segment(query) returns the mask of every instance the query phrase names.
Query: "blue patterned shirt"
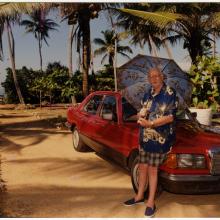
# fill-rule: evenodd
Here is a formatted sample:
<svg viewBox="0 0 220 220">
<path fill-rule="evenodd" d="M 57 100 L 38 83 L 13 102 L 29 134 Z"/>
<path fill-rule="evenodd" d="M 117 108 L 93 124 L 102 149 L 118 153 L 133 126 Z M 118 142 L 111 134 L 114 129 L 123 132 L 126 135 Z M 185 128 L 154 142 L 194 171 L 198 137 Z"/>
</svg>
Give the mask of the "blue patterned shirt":
<svg viewBox="0 0 220 220">
<path fill-rule="evenodd" d="M 170 123 L 160 126 L 152 128 L 145 128 L 140 125 L 140 133 L 139 140 L 141 148 L 148 152 L 152 152 L 163 153 L 168 152 L 174 143 L 175 139 L 175 121 L 176 117 L 177 105 L 176 93 L 173 89 L 168 86 L 164 84 L 159 93 L 155 95 L 152 87 L 147 93 L 146 92 L 142 101 L 142 108 L 140 112 L 141 116 L 145 115 L 145 118 L 151 121 L 164 116 L 173 115 L 174 121 Z"/>
</svg>

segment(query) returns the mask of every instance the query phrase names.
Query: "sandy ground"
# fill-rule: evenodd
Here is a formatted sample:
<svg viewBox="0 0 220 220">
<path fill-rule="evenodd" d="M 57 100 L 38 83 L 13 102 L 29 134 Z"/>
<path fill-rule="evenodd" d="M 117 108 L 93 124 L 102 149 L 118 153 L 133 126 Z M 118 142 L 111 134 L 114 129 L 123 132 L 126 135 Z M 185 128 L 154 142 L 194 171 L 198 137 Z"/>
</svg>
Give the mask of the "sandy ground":
<svg viewBox="0 0 220 220">
<path fill-rule="evenodd" d="M 42 117 L 33 111 L 25 111 L 0 110 L 0 152 L 3 162 L 2 166 L 3 174 L 3 178 L 7 184 L 7 196 L 4 209 L 8 216 L 13 217 L 123 217 L 143 217 L 145 205 L 140 205 L 132 207 L 124 207 L 121 202 L 133 196 L 133 192 L 131 188 L 130 178 L 126 171 L 112 163 L 105 161 L 93 153 L 79 153 L 74 151 L 72 145 L 72 141 L 70 132 L 66 130 L 60 130 L 52 126 L 49 122 L 41 121 Z M 220 195 L 180 195 L 163 192 L 156 202 L 158 209 L 155 217 L 220 217 Z"/>
</svg>

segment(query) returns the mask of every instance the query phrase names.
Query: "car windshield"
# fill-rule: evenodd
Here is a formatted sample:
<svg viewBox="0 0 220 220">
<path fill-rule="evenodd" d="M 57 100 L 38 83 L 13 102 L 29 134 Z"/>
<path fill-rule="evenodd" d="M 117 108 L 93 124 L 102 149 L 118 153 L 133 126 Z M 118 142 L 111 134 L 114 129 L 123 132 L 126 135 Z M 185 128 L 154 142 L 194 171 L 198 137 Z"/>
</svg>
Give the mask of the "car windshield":
<svg viewBox="0 0 220 220">
<path fill-rule="evenodd" d="M 190 128 L 190 130 L 198 131 L 201 130 L 199 131 L 203 130 L 206 130 L 206 127 L 200 124 L 196 118 L 196 117 L 195 113 L 191 113 L 189 109 L 187 108 L 184 110 L 178 110 L 177 115 L 176 113 L 177 119 L 177 124 L 181 127 L 183 125 L 188 125 Z"/>
</svg>

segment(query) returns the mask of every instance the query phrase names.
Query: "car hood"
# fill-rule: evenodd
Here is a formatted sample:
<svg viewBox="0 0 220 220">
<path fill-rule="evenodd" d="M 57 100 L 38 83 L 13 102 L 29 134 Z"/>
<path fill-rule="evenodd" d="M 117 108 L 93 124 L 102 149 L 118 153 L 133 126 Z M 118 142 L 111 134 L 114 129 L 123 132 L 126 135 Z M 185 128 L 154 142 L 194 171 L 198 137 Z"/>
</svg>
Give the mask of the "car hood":
<svg viewBox="0 0 220 220">
<path fill-rule="evenodd" d="M 203 129 L 198 127 L 195 123 L 189 122 L 181 122 L 183 123 L 178 123 L 177 128 L 177 137 L 176 142 L 178 146 L 192 147 L 196 147 L 200 146 L 202 147 L 209 148 L 213 147 L 218 146 L 220 147 L 220 134 L 215 133 L 210 131 L 206 131 Z"/>
</svg>

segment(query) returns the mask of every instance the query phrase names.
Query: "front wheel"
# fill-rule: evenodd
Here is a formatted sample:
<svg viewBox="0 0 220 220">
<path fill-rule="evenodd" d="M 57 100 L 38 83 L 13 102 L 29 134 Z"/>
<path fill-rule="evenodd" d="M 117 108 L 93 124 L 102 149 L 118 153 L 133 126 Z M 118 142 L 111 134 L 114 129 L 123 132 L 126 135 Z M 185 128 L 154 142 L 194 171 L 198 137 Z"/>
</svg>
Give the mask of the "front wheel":
<svg viewBox="0 0 220 220">
<path fill-rule="evenodd" d="M 139 172 L 139 165 L 138 161 L 139 163 L 138 154 L 134 159 L 132 163 L 131 170 L 131 180 L 133 188 L 136 194 L 138 192 L 139 180 L 138 182 Z M 162 188 L 160 184 L 158 183 L 160 182 L 158 182 L 156 194 L 156 197 L 159 197 L 162 192 Z M 149 193 L 149 187 L 148 180 L 145 187 L 144 197 L 147 198 Z"/>
<path fill-rule="evenodd" d="M 88 146 L 84 144 L 84 143 L 80 137 L 79 133 L 77 128 L 75 127 L 72 132 L 72 136 L 73 144 L 74 149 L 79 152 L 86 152 L 91 151 Z"/>
</svg>

